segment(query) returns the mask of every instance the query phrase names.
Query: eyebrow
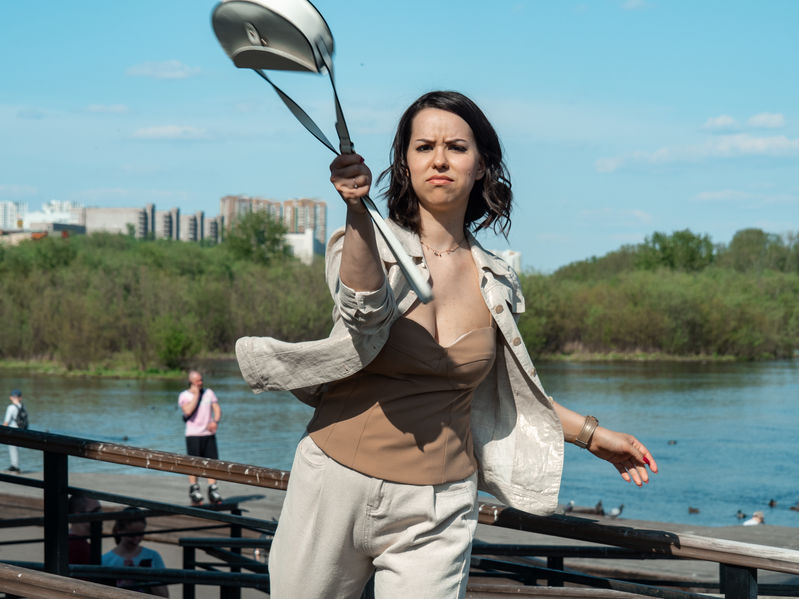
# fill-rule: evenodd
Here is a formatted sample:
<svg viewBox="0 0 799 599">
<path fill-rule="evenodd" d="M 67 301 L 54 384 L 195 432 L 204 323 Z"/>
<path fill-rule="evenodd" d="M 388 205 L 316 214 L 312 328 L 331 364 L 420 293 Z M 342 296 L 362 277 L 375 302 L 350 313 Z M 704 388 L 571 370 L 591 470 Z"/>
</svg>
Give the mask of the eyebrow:
<svg viewBox="0 0 799 599">
<path fill-rule="evenodd" d="M 444 139 L 445 143 L 453 143 L 458 142 L 465 143 L 469 143 L 469 140 L 462 138 L 452 138 L 450 139 Z M 411 141 L 416 142 L 421 142 L 430 143 L 436 140 L 425 138 L 417 138 Z"/>
</svg>

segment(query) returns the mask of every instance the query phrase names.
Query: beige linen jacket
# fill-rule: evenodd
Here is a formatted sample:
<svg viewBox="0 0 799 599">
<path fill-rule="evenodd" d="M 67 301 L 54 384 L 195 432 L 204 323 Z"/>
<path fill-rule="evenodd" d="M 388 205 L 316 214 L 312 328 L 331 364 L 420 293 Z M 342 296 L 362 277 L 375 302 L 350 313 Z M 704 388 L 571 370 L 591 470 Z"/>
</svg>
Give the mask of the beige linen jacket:
<svg viewBox="0 0 799 599">
<path fill-rule="evenodd" d="M 478 487 L 514 508 L 536 514 L 550 514 L 556 509 L 563 461 L 563 431 L 551 402 L 544 390 L 518 330 L 516 319 L 524 310 L 524 301 L 517 275 L 505 262 L 483 249 L 473 236 L 469 235 L 472 255 L 479 272 L 481 292 L 498 328 L 498 349 L 495 364 L 486 378 L 475 391 L 472 402 L 471 422 L 478 473 Z M 333 234 L 328 244 L 326 256 L 327 281 L 334 299 L 333 328 L 327 339 L 295 343 L 264 337 L 243 337 L 236 342 L 236 354 L 243 377 L 256 394 L 266 390 L 288 390 L 309 405 L 316 406 L 325 384 L 353 374 L 373 360 L 386 342 L 392 324 L 413 305 L 417 298 L 405 279 L 393 254 L 377 231 L 378 247 L 386 275 L 384 284 L 378 291 L 356 292 L 342 284 L 338 276 L 344 232 L 341 228 Z M 390 221 L 386 221 L 424 275 L 429 276 L 418 236 Z"/>
</svg>

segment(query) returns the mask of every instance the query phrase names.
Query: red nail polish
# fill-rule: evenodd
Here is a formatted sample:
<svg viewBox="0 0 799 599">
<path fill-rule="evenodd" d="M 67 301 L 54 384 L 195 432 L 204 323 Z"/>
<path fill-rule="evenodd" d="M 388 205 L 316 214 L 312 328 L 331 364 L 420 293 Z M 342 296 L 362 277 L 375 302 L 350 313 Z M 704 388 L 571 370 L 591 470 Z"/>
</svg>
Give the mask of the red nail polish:
<svg viewBox="0 0 799 599">
<path fill-rule="evenodd" d="M 643 460 L 645 464 L 650 465 L 650 463 L 649 459 L 645 456 L 643 456 Z"/>
<path fill-rule="evenodd" d="M 364 164 L 365 161 L 363 157 L 360 157 L 360 163 L 363 164 Z"/>
</svg>

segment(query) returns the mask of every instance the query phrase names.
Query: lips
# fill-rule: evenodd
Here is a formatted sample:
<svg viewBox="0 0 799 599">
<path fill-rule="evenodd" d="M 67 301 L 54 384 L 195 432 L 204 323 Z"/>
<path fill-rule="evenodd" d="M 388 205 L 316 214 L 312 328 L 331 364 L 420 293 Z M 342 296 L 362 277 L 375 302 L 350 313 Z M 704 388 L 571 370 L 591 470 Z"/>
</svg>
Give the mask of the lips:
<svg viewBox="0 0 799 599">
<path fill-rule="evenodd" d="M 444 176 L 434 176 L 427 179 L 427 182 L 436 185 L 440 185 L 450 183 L 453 181 L 451 178 Z"/>
</svg>

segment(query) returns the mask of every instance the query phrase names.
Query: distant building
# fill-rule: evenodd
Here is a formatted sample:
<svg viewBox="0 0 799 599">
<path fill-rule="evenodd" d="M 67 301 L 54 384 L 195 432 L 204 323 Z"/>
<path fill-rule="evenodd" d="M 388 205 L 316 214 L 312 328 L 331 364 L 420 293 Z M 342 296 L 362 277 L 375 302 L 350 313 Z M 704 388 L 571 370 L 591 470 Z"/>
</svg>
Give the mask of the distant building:
<svg viewBox="0 0 799 599">
<path fill-rule="evenodd" d="M 275 219 L 282 222 L 289 234 L 303 234 L 308 230 L 312 231 L 313 237 L 324 247 L 327 239 L 326 228 L 326 202 L 305 198 L 287 200 L 282 203 L 271 199 L 241 195 L 221 197 L 220 204 L 220 214 L 224 219 L 226 225 L 231 226 L 239 216 L 255 211 L 266 211 Z M 323 248 L 319 254 L 325 253 Z"/>
<path fill-rule="evenodd" d="M 75 235 L 81 235 L 86 233 L 86 229 L 84 225 L 66 223 L 52 222 L 45 222 L 41 223 L 32 223 L 30 227 L 30 231 L 37 233 L 47 233 L 48 236 L 56 236 L 66 238 Z"/>
<path fill-rule="evenodd" d="M 293 199 L 283 202 L 283 223 L 289 233 L 304 233 L 308 230 L 312 230 L 316 239 L 323 245 L 326 243 L 326 203 L 322 201 L 318 201 L 310 199 Z"/>
<path fill-rule="evenodd" d="M 153 204 L 147 204 L 144 208 L 122 207 L 105 208 L 101 207 L 89 207 L 83 208 L 81 222 L 85 227 L 87 233 L 104 232 L 124 234 L 131 234 L 140 239 L 151 237 L 153 230 L 155 212 Z"/>
<path fill-rule="evenodd" d="M 40 210 L 27 212 L 23 220 L 23 227 L 26 229 L 40 229 L 42 224 L 48 223 L 53 224 L 83 225 L 82 218 L 82 207 L 69 201 L 64 201 L 52 200 L 43 204 Z"/>
<path fill-rule="evenodd" d="M 302 233 L 286 233 L 285 239 L 291 249 L 292 255 L 305 264 L 310 265 L 313 261 L 314 255 L 323 256 L 325 251 L 325 244 L 319 241 L 311 228 Z"/>
<path fill-rule="evenodd" d="M 490 250 L 510 265 L 517 274 L 521 274 L 521 253 L 511 249 L 504 250 Z"/>
<path fill-rule="evenodd" d="M 203 239 L 212 243 L 219 243 L 223 240 L 224 222 L 224 216 L 219 215 L 211 218 L 204 218 L 203 231 Z"/>
<path fill-rule="evenodd" d="M 27 210 L 27 202 L 3 201 L 0 204 L 0 230 L 11 230 L 22 229 L 24 225 L 23 221 Z"/>
<path fill-rule="evenodd" d="M 251 212 L 258 211 L 266 211 L 276 220 L 282 219 L 282 209 L 281 202 L 265 198 L 255 197 L 243 195 L 229 195 L 220 199 L 220 215 L 224 218 L 224 222 L 229 226 L 236 221 L 238 217 Z"/>
</svg>

